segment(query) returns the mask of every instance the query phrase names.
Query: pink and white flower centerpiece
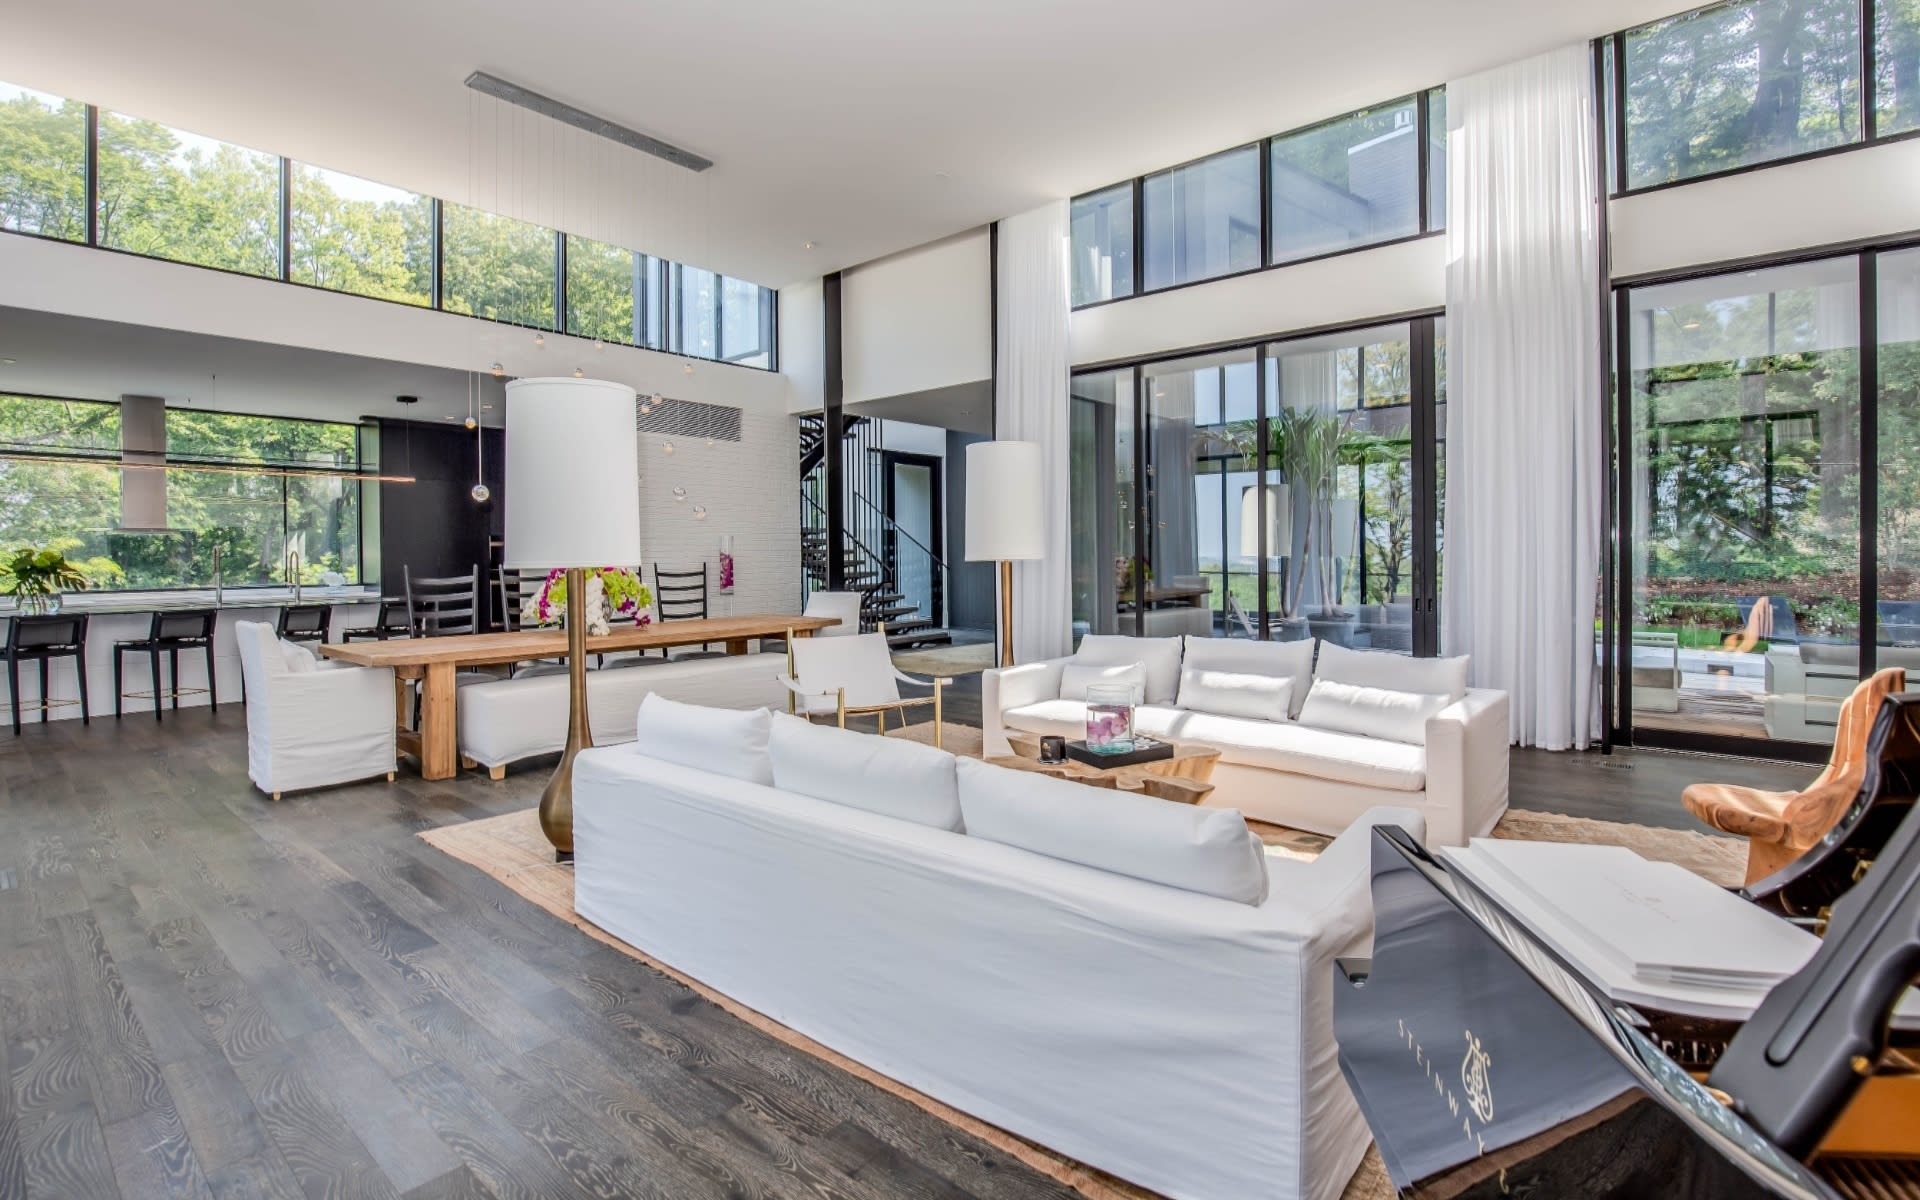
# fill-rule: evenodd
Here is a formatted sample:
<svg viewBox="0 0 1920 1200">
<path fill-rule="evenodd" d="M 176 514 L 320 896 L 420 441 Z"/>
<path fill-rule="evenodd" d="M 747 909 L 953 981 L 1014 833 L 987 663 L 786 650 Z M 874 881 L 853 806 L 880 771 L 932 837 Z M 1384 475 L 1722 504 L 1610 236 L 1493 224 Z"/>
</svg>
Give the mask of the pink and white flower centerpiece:
<svg viewBox="0 0 1920 1200">
<path fill-rule="evenodd" d="M 613 567 L 589 569 L 586 576 L 586 594 L 584 600 L 587 630 L 590 635 L 602 635 L 609 631 L 611 622 L 616 617 L 633 620 L 637 624 L 651 623 L 652 591 L 629 569 Z M 567 599 L 565 571 L 556 569 L 550 572 L 542 586 L 525 600 L 522 613 L 522 624 L 540 626 L 564 624 Z"/>
</svg>

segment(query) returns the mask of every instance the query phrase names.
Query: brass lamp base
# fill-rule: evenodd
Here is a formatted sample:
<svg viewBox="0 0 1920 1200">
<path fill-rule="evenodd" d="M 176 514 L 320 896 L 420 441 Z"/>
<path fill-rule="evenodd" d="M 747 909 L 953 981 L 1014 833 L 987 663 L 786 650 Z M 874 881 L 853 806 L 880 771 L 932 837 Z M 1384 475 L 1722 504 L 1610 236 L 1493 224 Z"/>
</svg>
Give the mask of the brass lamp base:
<svg viewBox="0 0 1920 1200">
<path fill-rule="evenodd" d="M 542 794 L 537 815 L 542 831 L 555 848 L 557 861 L 566 862 L 573 859 L 573 820 L 572 787 L 574 761 L 580 751 L 592 746 L 586 692 L 586 631 L 584 613 L 585 569 L 567 568 L 564 576 L 567 593 L 565 622 L 568 640 L 569 708 L 568 733 L 562 756 Z"/>
<path fill-rule="evenodd" d="M 1001 560 L 1000 566 L 1001 640 L 1000 666 L 1004 668 L 1014 666 L 1013 637 L 1013 563 L 1008 560 Z"/>
</svg>

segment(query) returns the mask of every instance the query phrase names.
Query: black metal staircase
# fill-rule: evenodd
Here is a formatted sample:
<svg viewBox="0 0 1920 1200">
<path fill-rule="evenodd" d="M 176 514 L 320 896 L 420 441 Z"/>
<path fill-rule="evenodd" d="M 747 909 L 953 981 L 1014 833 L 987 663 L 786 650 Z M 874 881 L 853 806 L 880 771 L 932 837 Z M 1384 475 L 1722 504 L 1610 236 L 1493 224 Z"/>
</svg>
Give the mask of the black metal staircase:
<svg viewBox="0 0 1920 1200">
<path fill-rule="evenodd" d="M 881 460 L 877 424 L 859 416 L 845 418 L 841 450 L 844 466 L 846 527 L 842 538 L 844 587 L 862 594 L 862 630 L 871 631 L 884 625 L 891 644 L 897 648 L 945 644 L 951 641 L 943 622 L 948 582 L 947 564 L 889 517 L 871 498 L 880 491 Z M 828 588 L 830 550 L 827 523 L 825 456 L 827 452 L 824 417 L 805 414 L 799 418 L 802 517 L 801 542 L 803 575 L 807 592 Z M 924 573 L 932 612 L 923 611 L 900 587 L 903 572 Z"/>
</svg>

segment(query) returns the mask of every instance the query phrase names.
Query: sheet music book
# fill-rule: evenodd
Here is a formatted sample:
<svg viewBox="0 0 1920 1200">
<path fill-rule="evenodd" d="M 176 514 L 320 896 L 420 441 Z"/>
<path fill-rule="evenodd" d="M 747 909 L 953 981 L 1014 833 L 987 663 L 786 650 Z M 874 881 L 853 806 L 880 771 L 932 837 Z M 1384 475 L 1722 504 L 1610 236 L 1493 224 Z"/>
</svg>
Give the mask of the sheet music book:
<svg viewBox="0 0 1920 1200">
<path fill-rule="evenodd" d="M 1774 984 L 1803 966 L 1819 946 L 1812 934 L 1679 867 L 1650 862 L 1622 847 L 1475 839 L 1466 847 L 1440 850 L 1449 867 L 1487 895 L 1612 1000 L 1678 1014 L 1745 1021 Z M 1920 989 L 1909 989 L 1892 1016 L 1894 1028 L 1920 1030 Z"/>
<path fill-rule="evenodd" d="M 1477 839 L 1458 856 L 1476 883 L 1492 887 L 1522 912 L 1532 909 L 1561 926 L 1557 939 L 1581 943 L 1582 955 L 1556 944 L 1569 957 L 1601 956 L 1617 973 L 1655 994 L 1668 987 L 1750 992 L 1752 1002 L 1804 965 L 1817 949 L 1819 939 L 1677 865 L 1650 861 L 1623 847 Z"/>
</svg>

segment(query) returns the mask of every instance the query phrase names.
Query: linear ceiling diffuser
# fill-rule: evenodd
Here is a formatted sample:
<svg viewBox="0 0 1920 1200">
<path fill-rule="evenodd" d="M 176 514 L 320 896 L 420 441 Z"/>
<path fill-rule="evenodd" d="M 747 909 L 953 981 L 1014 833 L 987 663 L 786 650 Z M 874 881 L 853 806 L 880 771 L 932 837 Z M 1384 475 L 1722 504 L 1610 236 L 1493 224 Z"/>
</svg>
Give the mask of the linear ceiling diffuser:
<svg viewBox="0 0 1920 1200">
<path fill-rule="evenodd" d="M 705 171 L 714 165 L 711 160 L 477 69 L 464 81 L 469 88 L 659 158 L 697 173 Z"/>
</svg>

